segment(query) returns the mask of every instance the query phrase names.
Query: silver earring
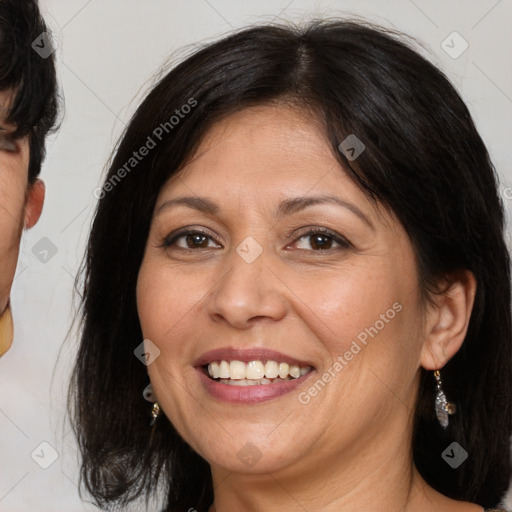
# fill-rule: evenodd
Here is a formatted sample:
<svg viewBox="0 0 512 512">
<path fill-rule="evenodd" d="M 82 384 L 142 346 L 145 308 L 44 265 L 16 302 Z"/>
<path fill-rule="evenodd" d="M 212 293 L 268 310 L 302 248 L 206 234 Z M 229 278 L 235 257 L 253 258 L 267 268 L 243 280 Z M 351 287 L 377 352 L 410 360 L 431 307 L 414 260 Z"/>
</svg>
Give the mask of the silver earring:
<svg viewBox="0 0 512 512">
<path fill-rule="evenodd" d="M 156 399 L 151 383 L 146 386 L 143 392 L 143 398 L 147 401 L 153 403 L 153 406 L 151 412 L 151 416 L 152 418 L 149 425 L 152 426 L 156 423 L 157 420 L 160 415 L 161 411 L 160 407 Z"/>
<path fill-rule="evenodd" d="M 439 370 L 435 370 L 434 375 L 436 382 L 437 392 L 435 400 L 435 410 L 437 418 L 441 426 L 446 429 L 449 423 L 449 415 L 455 414 L 456 410 L 455 404 L 447 401 L 445 394 L 442 389 L 442 383 Z"/>
</svg>

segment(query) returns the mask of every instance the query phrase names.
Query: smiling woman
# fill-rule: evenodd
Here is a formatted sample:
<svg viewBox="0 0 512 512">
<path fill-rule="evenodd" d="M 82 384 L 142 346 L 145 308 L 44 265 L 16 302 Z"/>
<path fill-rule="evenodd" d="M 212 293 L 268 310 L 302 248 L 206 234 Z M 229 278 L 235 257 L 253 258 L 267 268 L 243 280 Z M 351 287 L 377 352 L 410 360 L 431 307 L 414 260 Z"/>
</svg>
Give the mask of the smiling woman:
<svg viewBox="0 0 512 512">
<path fill-rule="evenodd" d="M 494 170 L 464 103 L 442 73 L 402 42 L 400 35 L 361 23 L 335 20 L 313 22 L 304 27 L 263 26 L 246 29 L 200 49 L 163 77 L 139 107 L 118 146 L 106 182 L 174 111 L 192 97 L 198 102 L 122 182 L 101 195 L 88 245 L 83 296 L 83 330 L 70 399 L 75 429 L 83 456 L 82 481 L 100 507 L 125 509 L 130 500 L 160 491 L 163 510 L 212 512 L 292 510 L 363 511 L 426 511 L 481 512 L 483 507 L 497 507 L 510 479 L 511 330 L 509 257 L 503 238 L 503 217 Z"/>
<path fill-rule="evenodd" d="M 20 240 L 23 229 L 31 228 L 38 220 L 42 210 L 45 190 L 43 182 L 38 178 L 45 153 L 45 138 L 54 125 L 57 112 L 57 86 L 54 60 L 52 56 L 41 57 L 32 47 L 32 42 L 48 31 L 35 1 L 1 0 L 0 5 L 0 355 L 4 354 L 11 345 L 14 335 L 10 302 L 9 298 L 17 262 Z"/>
</svg>

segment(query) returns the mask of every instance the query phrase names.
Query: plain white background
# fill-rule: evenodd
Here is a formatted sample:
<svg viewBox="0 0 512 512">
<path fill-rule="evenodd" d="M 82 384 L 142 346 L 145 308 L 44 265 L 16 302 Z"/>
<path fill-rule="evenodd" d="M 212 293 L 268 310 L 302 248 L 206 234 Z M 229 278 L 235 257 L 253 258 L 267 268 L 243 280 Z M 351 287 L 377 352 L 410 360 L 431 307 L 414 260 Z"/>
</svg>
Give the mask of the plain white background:
<svg viewBox="0 0 512 512">
<path fill-rule="evenodd" d="M 41 0 L 43 11 L 57 44 L 58 71 L 65 100 L 65 112 L 60 132 L 50 138 L 42 175 L 47 185 L 46 204 L 39 224 L 23 236 L 21 251 L 12 297 L 16 333 L 14 346 L 0 361 L 0 509 L 5 512 L 64 511 L 69 512 L 93 509 L 79 500 L 77 488 L 78 465 L 73 436 L 65 419 L 65 401 L 71 362 L 76 346 L 76 335 L 72 332 L 65 340 L 75 312 L 72 301 L 73 281 L 82 256 L 96 200 L 92 192 L 101 182 L 105 164 L 116 141 L 151 81 L 153 75 L 166 59 L 178 62 L 185 53 L 184 46 L 212 40 L 235 28 L 276 18 L 303 20 L 313 16 L 358 15 L 403 31 L 415 37 L 425 45 L 429 58 L 444 70 L 465 99 L 502 178 L 501 192 L 510 216 L 512 208 L 512 160 L 510 137 L 512 133 L 512 0 L 436 1 L 414 0 L 338 0 L 324 1 L 302 0 L 189 0 L 185 2 L 157 0 Z M 52 247 L 46 261 L 41 261 L 37 243 Z M 442 43 L 449 35 L 452 57 L 443 49 Z M 452 32 L 459 32 L 469 47 L 455 59 L 465 43 Z M 57 458 L 46 470 L 33 460 L 50 464 L 53 458 Z"/>
</svg>

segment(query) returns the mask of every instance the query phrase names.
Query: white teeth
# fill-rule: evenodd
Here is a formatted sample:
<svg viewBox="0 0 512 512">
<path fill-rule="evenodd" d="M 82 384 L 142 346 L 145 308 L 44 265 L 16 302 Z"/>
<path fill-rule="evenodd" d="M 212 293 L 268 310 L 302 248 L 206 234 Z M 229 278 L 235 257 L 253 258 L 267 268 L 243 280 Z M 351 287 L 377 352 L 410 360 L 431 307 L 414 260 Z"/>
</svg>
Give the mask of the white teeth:
<svg viewBox="0 0 512 512">
<path fill-rule="evenodd" d="M 243 386 L 251 385 L 264 384 L 299 378 L 311 371 L 311 366 L 301 367 L 297 365 L 290 365 L 286 363 L 279 363 L 276 361 L 269 360 L 265 362 L 258 360 L 251 361 L 246 363 L 238 360 L 227 361 L 223 360 L 212 362 L 208 364 L 207 371 L 211 378 L 216 379 L 220 379 L 220 382 Z"/>
<path fill-rule="evenodd" d="M 216 362 L 212 362 L 209 366 L 208 364 L 208 369 L 209 375 L 213 378 L 219 378 L 220 376 L 220 367 L 218 363 Z"/>
<path fill-rule="evenodd" d="M 265 369 L 263 363 L 260 361 L 250 361 L 245 366 L 245 379 L 258 380 L 265 376 Z"/>
<path fill-rule="evenodd" d="M 300 371 L 300 369 L 298 365 L 291 365 L 289 368 L 289 375 L 294 378 L 298 378 L 301 376 Z"/>
<path fill-rule="evenodd" d="M 230 367 L 229 363 L 225 361 L 221 361 L 219 367 L 219 377 L 221 378 L 225 378 L 229 379 L 230 377 Z"/>
<path fill-rule="evenodd" d="M 246 367 L 245 363 L 235 360 L 230 362 L 229 367 L 230 373 L 229 378 L 232 379 L 238 380 L 239 379 L 244 379 L 246 378 L 245 371 L 245 367 Z"/>
<path fill-rule="evenodd" d="M 288 375 L 289 371 L 289 365 L 286 363 L 280 363 L 279 366 L 279 377 L 283 379 Z"/>
<path fill-rule="evenodd" d="M 278 377 L 279 371 L 279 364 L 275 361 L 267 361 L 265 364 L 265 377 L 268 378 L 274 378 Z"/>
<path fill-rule="evenodd" d="M 227 384 L 229 385 L 243 387 L 247 386 L 260 385 L 266 385 L 271 384 L 274 382 L 284 382 L 291 379 L 285 379 L 285 380 L 278 378 L 271 380 L 264 378 L 263 379 L 257 380 L 241 379 L 243 380 L 220 379 L 217 381 L 223 384 Z"/>
</svg>

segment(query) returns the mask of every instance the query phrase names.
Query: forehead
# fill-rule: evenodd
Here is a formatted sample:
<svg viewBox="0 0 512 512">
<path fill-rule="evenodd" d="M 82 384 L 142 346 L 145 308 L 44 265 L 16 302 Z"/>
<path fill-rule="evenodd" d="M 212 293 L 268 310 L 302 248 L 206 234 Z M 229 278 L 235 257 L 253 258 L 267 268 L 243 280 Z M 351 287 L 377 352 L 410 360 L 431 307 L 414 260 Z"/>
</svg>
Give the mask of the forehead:
<svg viewBox="0 0 512 512">
<path fill-rule="evenodd" d="M 371 200 L 354 180 L 335 153 L 325 134 L 325 130 L 317 118 L 306 112 L 280 105 L 266 105 L 246 109 L 231 115 L 214 124 L 203 139 L 194 155 L 187 161 L 180 171 L 173 175 L 162 187 L 156 207 L 169 200 L 179 196 L 208 196 L 228 210 L 241 212 L 245 206 L 274 212 L 276 204 L 287 198 L 306 198 L 319 195 L 336 196 L 342 200 L 349 200 L 377 221 L 387 223 L 396 221 L 392 212 Z"/>
<path fill-rule="evenodd" d="M 214 124 L 206 134 L 195 153 L 184 164 L 178 173 L 171 177 L 166 188 L 195 183 L 202 186 L 215 184 L 216 190 L 225 186 L 233 188 L 236 183 L 243 184 L 280 184 L 292 188 L 298 183 L 313 184 L 321 179 L 326 180 L 335 180 L 347 175 L 333 151 L 318 120 L 294 108 L 283 106 L 269 105 L 249 108 L 231 115 Z"/>
<path fill-rule="evenodd" d="M 290 159 L 298 158 L 301 153 L 315 153 L 333 159 L 332 151 L 326 137 L 324 128 L 316 117 L 291 106 L 275 104 L 270 104 L 247 108 L 232 114 L 217 122 L 211 127 L 202 141 L 195 156 L 201 156 L 216 149 L 223 149 L 228 145 L 230 153 L 241 144 L 244 152 L 252 152 L 264 147 L 274 158 L 278 156 Z M 259 158 L 264 159 L 266 153 L 261 153 Z M 282 152 L 283 147 L 287 149 L 286 153 Z"/>
</svg>

